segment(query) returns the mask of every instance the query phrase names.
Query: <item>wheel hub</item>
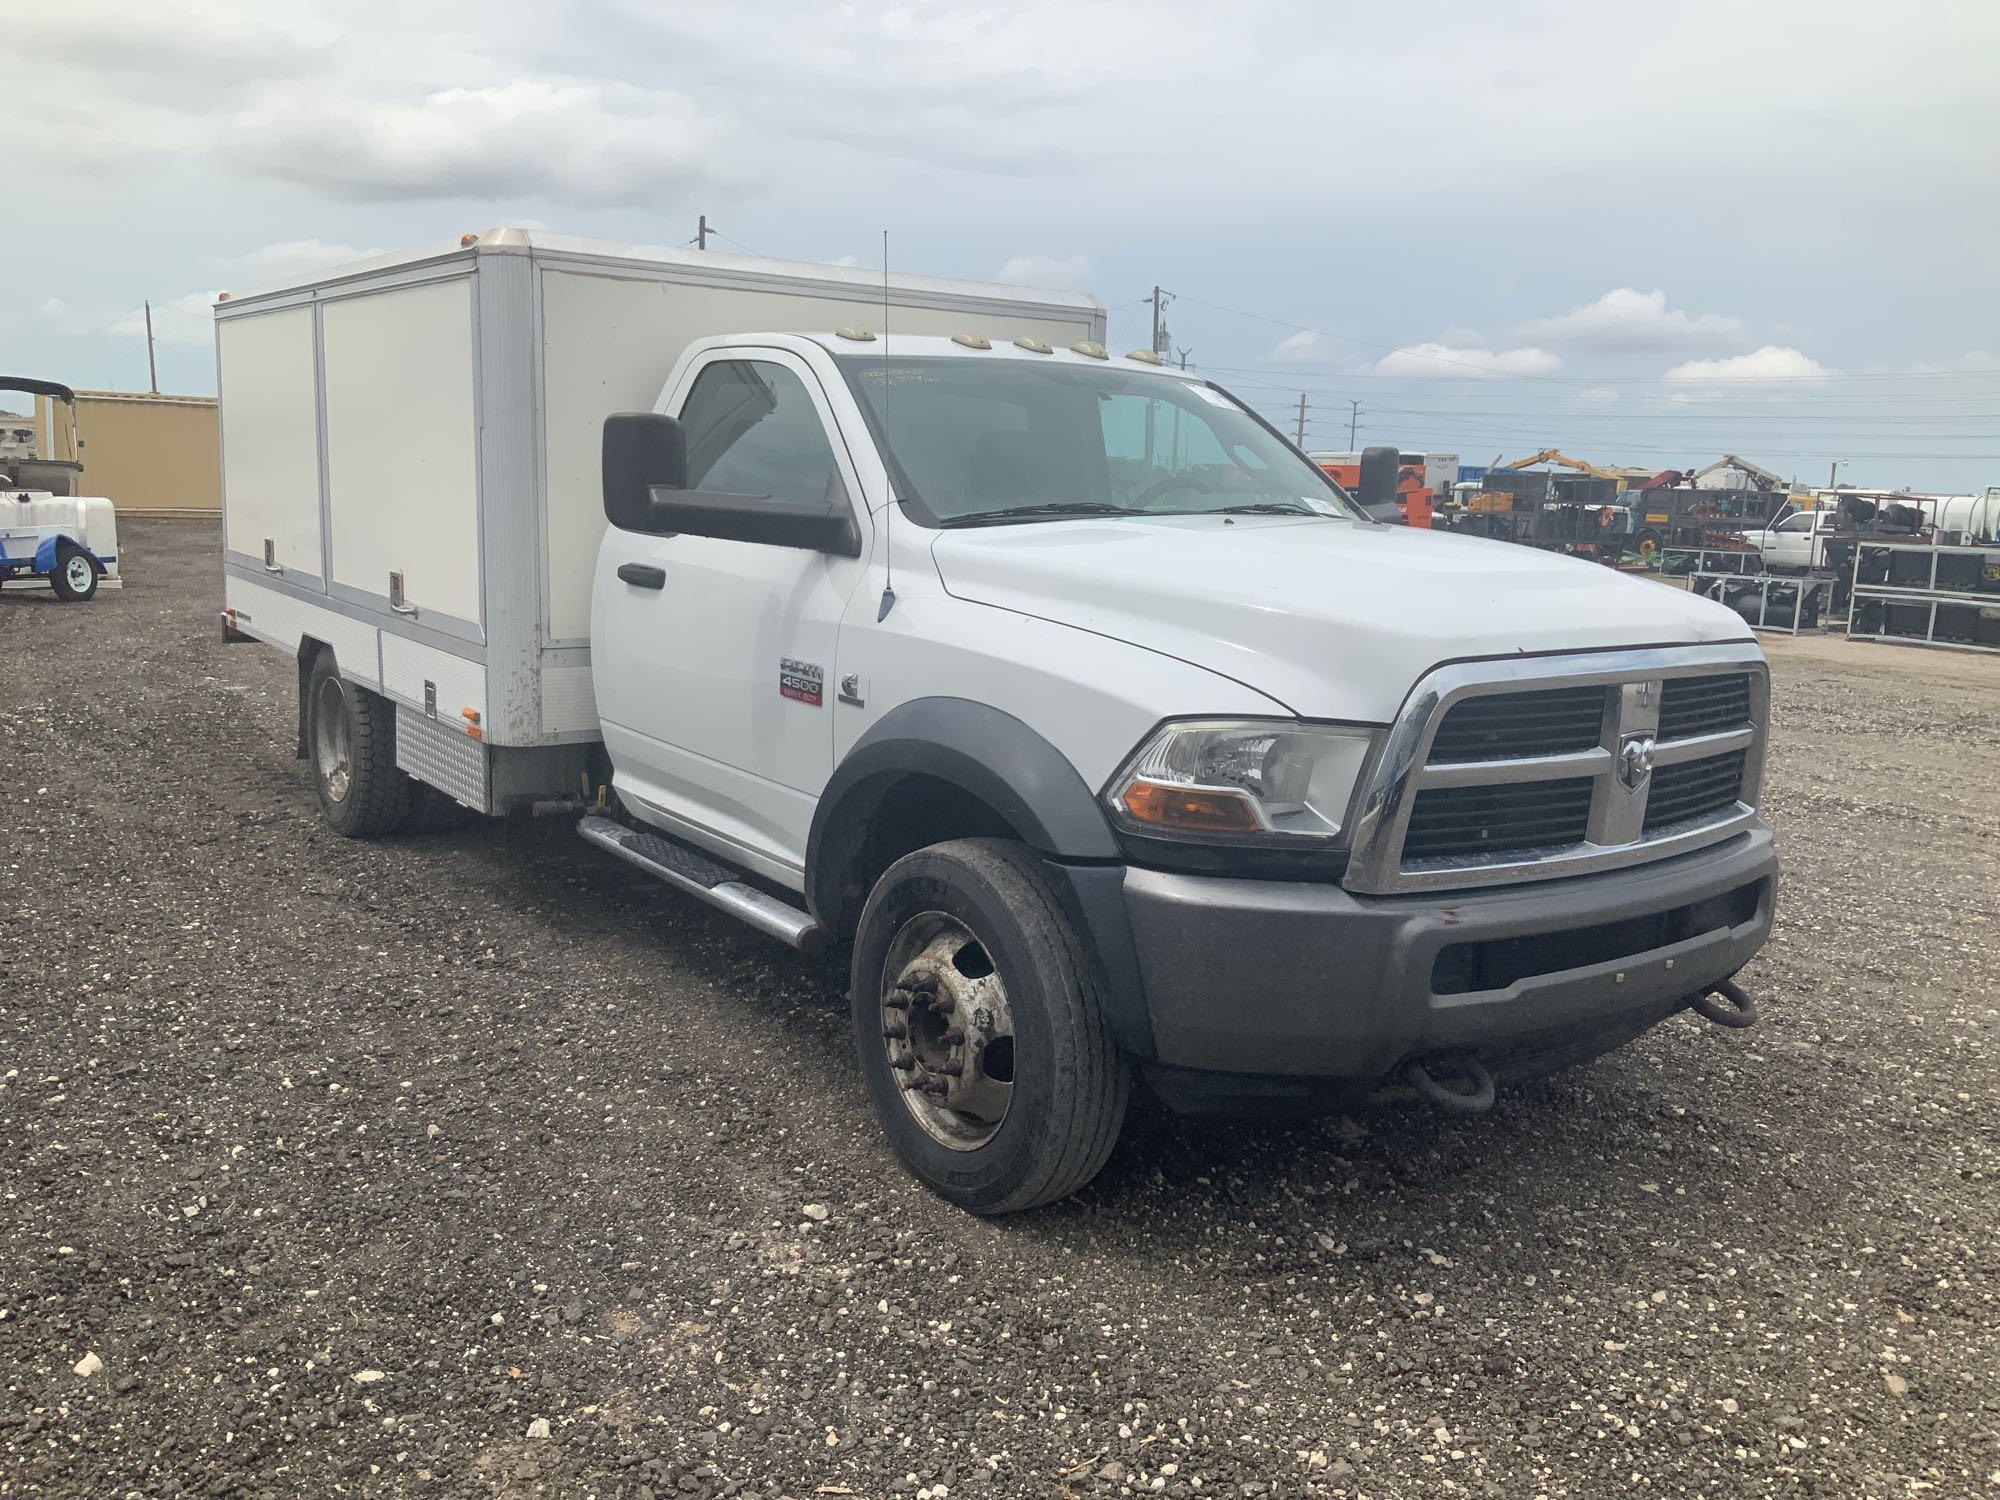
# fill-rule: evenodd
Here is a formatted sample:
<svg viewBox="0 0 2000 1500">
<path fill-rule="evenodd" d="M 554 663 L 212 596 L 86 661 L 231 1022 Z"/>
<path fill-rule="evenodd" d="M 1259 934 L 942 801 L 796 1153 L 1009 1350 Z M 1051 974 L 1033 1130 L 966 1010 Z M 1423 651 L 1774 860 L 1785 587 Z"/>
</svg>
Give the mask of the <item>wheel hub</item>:
<svg viewBox="0 0 2000 1500">
<path fill-rule="evenodd" d="M 328 798 L 334 802 L 344 802 L 350 790 L 352 779 L 351 743 L 344 695 L 339 680 L 330 676 L 322 682 L 315 700 L 313 717 L 316 766 Z"/>
<path fill-rule="evenodd" d="M 87 558 L 80 556 L 72 556 L 65 564 L 66 581 L 74 591 L 83 592 L 88 590 L 93 578 L 93 567 Z"/>
<path fill-rule="evenodd" d="M 883 1043 L 906 1105 L 928 1134 L 953 1149 L 970 1150 L 984 1144 L 997 1132 L 1009 1107 L 1014 1079 L 1014 1033 L 1006 989 L 983 945 L 962 922 L 935 911 L 913 918 L 898 934 L 884 967 Z"/>
</svg>

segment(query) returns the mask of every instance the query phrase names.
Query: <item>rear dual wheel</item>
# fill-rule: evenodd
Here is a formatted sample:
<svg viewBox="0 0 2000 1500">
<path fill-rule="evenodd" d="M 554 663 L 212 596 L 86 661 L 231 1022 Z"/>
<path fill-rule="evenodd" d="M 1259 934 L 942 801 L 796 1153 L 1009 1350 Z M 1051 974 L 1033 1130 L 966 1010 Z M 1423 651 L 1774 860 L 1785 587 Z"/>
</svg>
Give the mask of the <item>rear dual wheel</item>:
<svg viewBox="0 0 2000 1500">
<path fill-rule="evenodd" d="M 1088 962 L 1035 856 L 1022 845 L 1005 840 L 969 839 L 934 845 L 899 860 L 878 881 L 863 912 L 852 957 L 852 1007 L 857 1049 L 873 1107 L 899 1158 L 933 1192 L 975 1213 L 1000 1214 L 1052 1202 L 1082 1187 L 1100 1170 L 1116 1142 L 1129 1095 L 1131 1069 L 1108 1031 Z"/>
<path fill-rule="evenodd" d="M 332 653 L 323 650 L 316 658 L 307 685 L 308 741 L 317 797 L 328 825 L 343 836 L 359 838 L 383 834 L 402 826 L 411 812 L 418 784 L 396 765 L 395 706 L 380 696 L 342 678 Z"/>
</svg>

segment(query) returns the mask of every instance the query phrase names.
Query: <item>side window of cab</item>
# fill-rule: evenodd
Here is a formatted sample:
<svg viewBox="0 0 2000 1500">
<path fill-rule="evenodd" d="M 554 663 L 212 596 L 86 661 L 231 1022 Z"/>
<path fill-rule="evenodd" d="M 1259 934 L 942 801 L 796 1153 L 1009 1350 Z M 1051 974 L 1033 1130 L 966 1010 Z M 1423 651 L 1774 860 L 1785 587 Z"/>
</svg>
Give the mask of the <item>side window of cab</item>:
<svg viewBox="0 0 2000 1500">
<path fill-rule="evenodd" d="M 689 489 L 808 502 L 845 503 L 847 496 L 825 426 L 801 378 L 785 366 L 762 361 L 732 360 L 714 362 L 699 371 L 679 414 L 687 442 L 687 480 Z"/>
</svg>

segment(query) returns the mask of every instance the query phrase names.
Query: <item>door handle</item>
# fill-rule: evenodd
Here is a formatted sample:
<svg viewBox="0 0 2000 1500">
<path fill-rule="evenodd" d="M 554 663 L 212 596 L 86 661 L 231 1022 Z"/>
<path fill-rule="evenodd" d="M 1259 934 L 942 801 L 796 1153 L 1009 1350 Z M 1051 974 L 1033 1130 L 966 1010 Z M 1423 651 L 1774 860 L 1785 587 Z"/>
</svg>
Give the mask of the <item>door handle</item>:
<svg viewBox="0 0 2000 1500">
<path fill-rule="evenodd" d="M 639 587 L 656 590 L 662 589 L 665 581 L 665 571 L 657 566 L 638 563 L 627 563 L 617 566 L 617 575 L 622 581 Z"/>
</svg>

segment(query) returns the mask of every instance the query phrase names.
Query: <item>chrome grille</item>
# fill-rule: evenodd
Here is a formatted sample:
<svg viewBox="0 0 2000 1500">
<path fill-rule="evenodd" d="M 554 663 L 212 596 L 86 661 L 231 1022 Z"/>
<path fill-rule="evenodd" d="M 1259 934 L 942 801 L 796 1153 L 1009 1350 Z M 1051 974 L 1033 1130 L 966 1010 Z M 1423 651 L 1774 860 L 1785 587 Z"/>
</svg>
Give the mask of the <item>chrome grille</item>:
<svg viewBox="0 0 2000 1500">
<path fill-rule="evenodd" d="M 1739 798 L 1746 752 L 1736 751 L 1724 755 L 1663 766 L 1654 771 L 1641 829 L 1647 833 L 1682 822 L 1731 810 Z"/>
<path fill-rule="evenodd" d="M 1506 849 L 1525 849 L 1576 842 L 1586 833 L 1593 783 L 1588 777 L 1558 781 L 1434 788 L 1418 792 L 1402 845 L 1406 860 Z"/>
<path fill-rule="evenodd" d="M 1600 742 L 1607 691 L 1599 686 L 1525 693 L 1498 694 L 1464 699 L 1447 711 L 1434 736 L 1430 758 L 1434 761 L 1470 761 L 1584 750 Z"/>
<path fill-rule="evenodd" d="M 1668 680 L 1663 685 L 1660 710 L 1659 738 L 1663 740 L 1685 738 L 1729 729 L 1750 721 L 1750 681 L 1747 673 Z"/>
<path fill-rule="evenodd" d="M 1544 879 L 1655 859 L 1730 837 L 1755 823 L 1768 699 L 1768 674 L 1754 645 L 1742 644 L 1467 663 L 1440 669 L 1421 682 L 1391 731 L 1360 804 L 1346 885 L 1370 893 Z"/>
</svg>

